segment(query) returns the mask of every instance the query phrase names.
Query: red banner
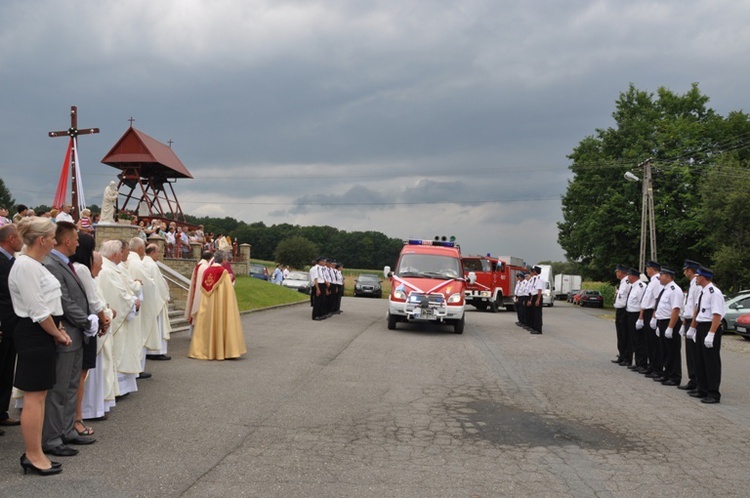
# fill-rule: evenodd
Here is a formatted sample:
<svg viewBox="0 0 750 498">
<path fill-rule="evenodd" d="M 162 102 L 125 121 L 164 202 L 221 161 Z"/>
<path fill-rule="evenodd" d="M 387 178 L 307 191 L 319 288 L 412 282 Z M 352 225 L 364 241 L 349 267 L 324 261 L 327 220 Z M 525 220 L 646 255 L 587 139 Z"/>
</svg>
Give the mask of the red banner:
<svg viewBox="0 0 750 498">
<path fill-rule="evenodd" d="M 54 200 L 51 207 L 60 209 L 63 204 L 65 204 L 67 192 L 67 182 L 69 175 L 69 170 L 71 162 L 71 152 L 73 143 L 73 139 L 71 137 L 67 150 L 61 172 Z"/>
</svg>

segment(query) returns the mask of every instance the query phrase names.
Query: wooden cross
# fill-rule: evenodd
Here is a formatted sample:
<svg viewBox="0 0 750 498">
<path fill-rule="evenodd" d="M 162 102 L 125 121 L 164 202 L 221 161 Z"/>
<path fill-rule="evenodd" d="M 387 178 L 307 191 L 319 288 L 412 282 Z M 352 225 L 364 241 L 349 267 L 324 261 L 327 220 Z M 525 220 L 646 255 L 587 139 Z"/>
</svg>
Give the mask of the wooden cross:
<svg viewBox="0 0 750 498">
<path fill-rule="evenodd" d="M 168 143 L 169 148 L 171 148 L 173 143 L 174 143 L 172 139 L 169 139 L 167 143 Z"/>
<path fill-rule="evenodd" d="M 135 120 L 132 116 L 127 120 L 130 122 L 130 126 L 131 128 L 133 127 L 133 123 Z"/>
<path fill-rule="evenodd" d="M 71 141 L 79 135 L 95 134 L 100 132 L 99 128 L 92 128 L 80 130 L 77 127 L 77 106 L 71 106 L 71 125 L 69 129 L 64 131 L 57 131 L 49 132 L 49 137 L 58 137 L 68 135 Z M 74 218 L 78 219 L 78 199 L 76 173 L 75 154 L 71 154 L 72 186 L 72 209 L 74 214 Z"/>
</svg>

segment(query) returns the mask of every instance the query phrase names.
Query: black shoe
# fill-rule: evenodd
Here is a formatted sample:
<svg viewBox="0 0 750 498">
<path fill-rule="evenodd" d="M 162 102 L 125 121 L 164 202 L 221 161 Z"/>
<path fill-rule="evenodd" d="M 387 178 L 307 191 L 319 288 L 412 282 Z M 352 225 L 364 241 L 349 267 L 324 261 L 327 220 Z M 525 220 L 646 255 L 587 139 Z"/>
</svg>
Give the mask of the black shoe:
<svg viewBox="0 0 750 498">
<path fill-rule="evenodd" d="M 156 354 L 152 355 L 146 355 L 147 360 L 163 361 L 167 361 L 171 360 L 171 356 L 164 354 Z"/>
<path fill-rule="evenodd" d="M 634 371 L 638 373 L 645 374 L 651 373 L 650 372 L 646 367 L 640 366 L 641 367 L 637 367 Z"/>
<path fill-rule="evenodd" d="M 656 376 L 658 377 L 653 377 L 653 380 L 656 382 L 664 382 L 668 380 L 668 379 L 662 376 Z"/>
<path fill-rule="evenodd" d="M 531 331 L 530 329 L 530 334 L 539 335 L 543 334 L 542 333 L 541 331 L 537 331 L 532 329 Z"/>
<path fill-rule="evenodd" d="M 720 403 L 720 400 L 715 398 L 708 397 L 704 397 L 706 398 L 701 399 L 701 402 L 707 404 L 716 404 Z"/>
<path fill-rule="evenodd" d="M 41 469 L 34 466 L 32 462 L 27 458 L 25 452 L 20 459 L 20 463 L 23 469 L 25 475 L 30 469 L 33 473 L 37 473 L 38 475 L 45 476 L 58 474 L 62 471 L 62 465 L 56 462 L 51 462 L 52 466 L 47 469 Z"/>
<path fill-rule="evenodd" d="M 60 456 L 64 457 L 77 455 L 79 452 L 77 449 L 71 448 L 65 445 L 66 444 L 62 444 L 50 449 L 42 450 L 47 454 L 51 454 L 56 456 Z"/>
<path fill-rule="evenodd" d="M 121 395 L 115 396 L 115 400 L 118 401 L 124 398 L 125 398 L 130 395 L 130 393 L 126 393 Z"/>
<path fill-rule="evenodd" d="M 613 363 L 619 364 L 623 362 L 623 359 L 618 357 L 618 358 L 611 360 L 612 364 Z"/>
<path fill-rule="evenodd" d="M 631 366 L 631 362 L 627 361 L 628 360 L 624 360 L 618 364 L 621 366 L 629 367 Z"/>
<path fill-rule="evenodd" d="M 87 445 L 95 443 L 96 439 L 92 437 L 88 436 L 78 436 L 69 439 L 67 438 L 62 438 L 64 444 L 67 445 L 71 444 L 78 445 Z"/>
<path fill-rule="evenodd" d="M 628 365 L 628 369 L 635 371 L 639 368 L 641 368 L 636 365 Z"/>
<path fill-rule="evenodd" d="M 697 389 L 694 388 L 689 390 L 686 393 L 689 395 L 696 393 L 697 393 Z"/>
<path fill-rule="evenodd" d="M 707 395 L 706 394 L 696 391 L 694 392 L 689 392 L 688 395 L 695 398 L 706 398 Z"/>
<path fill-rule="evenodd" d="M 662 384 L 666 386 L 679 386 L 679 382 L 674 381 L 669 379 L 665 379 L 667 380 L 662 381 Z"/>
<path fill-rule="evenodd" d="M 661 378 L 661 376 L 659 373 L 652 371 L 644 374 L 645 377 L 654 379 L 657 378 Z"/>
<path fill-rule="evenodd" d="M 696 386 L 689 383 L 687 384 L 678 386 L 678 389 L 683 390 L 689 391 L 691 390 L 695 390 Z"/>
<path fill-rule="evenodd" d="M 143 379 L 148 379 L 152 377 L 152 374 L 147 372 L 141 372 L 138 376 L 137 378 L 138 380 Z"/>
<path fill-rule="evenodd" d="M 321 317 L 313 317 L 312 319 L 316 321 L 320 321 L 324 319 Z"/>
</svg>

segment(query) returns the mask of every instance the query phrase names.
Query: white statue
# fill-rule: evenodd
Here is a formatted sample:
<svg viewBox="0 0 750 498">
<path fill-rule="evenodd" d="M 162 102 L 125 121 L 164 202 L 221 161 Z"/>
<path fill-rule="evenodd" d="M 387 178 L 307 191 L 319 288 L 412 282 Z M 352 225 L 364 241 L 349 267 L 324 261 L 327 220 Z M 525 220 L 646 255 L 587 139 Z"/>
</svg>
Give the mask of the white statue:
<svg viewBox="0 0 750 498">
<path fill-rule="evenodd" d="M 115 223 L 115 211 L 114 207 L 118 197 L 118 191 L 115 185 L 115 181 L 111 181 L 105 189 L 103 195 L 101 211 L 100 222 L 109 223 Z"/>
</svg>

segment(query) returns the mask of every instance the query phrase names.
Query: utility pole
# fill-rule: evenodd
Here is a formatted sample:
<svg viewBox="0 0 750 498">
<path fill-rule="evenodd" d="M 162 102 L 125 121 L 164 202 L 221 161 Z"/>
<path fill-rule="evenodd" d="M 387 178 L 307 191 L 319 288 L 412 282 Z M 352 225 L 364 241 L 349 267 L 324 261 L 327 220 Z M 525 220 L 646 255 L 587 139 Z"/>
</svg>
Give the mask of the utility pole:
<svg viewBox="0 0 750 498">
<path fill-rule="evenodd" d="M 651 260 L 657 261 L 657 254 L 653 189 L 651 164 L 653 158 L 649 158 L 638 166 L 643 168 L 642 191 L 642 211 L 641 230 L 640 249 L 639 270 L 644 271 L 646 260 L 646 231 L 648 225 L 650 248 L 651 249 L 650 256 Z"/>
</svg>

